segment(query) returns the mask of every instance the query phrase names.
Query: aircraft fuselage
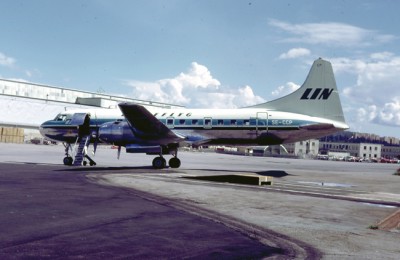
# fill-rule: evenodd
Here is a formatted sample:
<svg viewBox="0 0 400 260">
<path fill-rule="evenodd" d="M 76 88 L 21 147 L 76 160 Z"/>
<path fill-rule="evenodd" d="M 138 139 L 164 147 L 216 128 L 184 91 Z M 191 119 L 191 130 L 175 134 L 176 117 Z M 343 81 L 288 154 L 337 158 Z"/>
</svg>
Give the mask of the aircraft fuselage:
<svg viewBox="0 0 400 260">
<path fill-rule="evenodd" d="M 149 111 L 161 122 L 176 134 L 183 137 L 186 142 L 197 144 L 229 144 L 246 145 L 279 144 L 314 138 L 333 133 L 347 128 L 346 124 L 326 119 L 292 113 L 250 108 L 236 109 L 153 109 L 149 108 Z M 124 146 L 131 143 L 141 144 L 144 138 L 136 138 L 119 110 L 89 110 L 90 118 L 90 129 L 94 136 L 98 133 L 100 141 Z M 70 111 L 58 115 L 55 120 L 47 121 L 41 125 L 40 130 L 43 135 L 50 139 L 70 143 L 74 143 L 78 135 L 78 125 L 70 125 L 74 112 Z M 147 145 L 152 140 L 145 140 Z"/>
</svg>

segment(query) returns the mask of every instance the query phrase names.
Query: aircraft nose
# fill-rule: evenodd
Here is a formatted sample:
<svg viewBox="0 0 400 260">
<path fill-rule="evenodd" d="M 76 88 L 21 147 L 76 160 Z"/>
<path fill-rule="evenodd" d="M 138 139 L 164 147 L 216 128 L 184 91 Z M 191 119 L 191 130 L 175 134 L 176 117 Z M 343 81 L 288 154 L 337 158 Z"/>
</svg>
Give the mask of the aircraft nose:
<svg viewBox="0 0 400 260">
<path fill-rule="evenodd" d="M 48 126 L 48 122 L 50 121 L 46 121 L 42 123 L 39 127 L 39 131 L 41 135 L 45 137 L 47 132 L 49 131 L 46 130 L 46 126 Z"/>
</svg>

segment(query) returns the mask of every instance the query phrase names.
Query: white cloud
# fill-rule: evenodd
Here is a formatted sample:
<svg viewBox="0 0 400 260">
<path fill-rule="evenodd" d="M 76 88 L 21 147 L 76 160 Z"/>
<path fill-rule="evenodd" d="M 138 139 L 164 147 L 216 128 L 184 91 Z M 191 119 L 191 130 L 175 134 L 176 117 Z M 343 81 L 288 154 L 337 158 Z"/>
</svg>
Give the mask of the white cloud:
<svg viewBox="0 0 400 260">
<path fill-rule="evenodd" d="M 31 71 L 27 70 L 26 69 L 25 74 L 26 76 L 31 77 L 32 77 L 33 73 Z"/>
<path fill-rule="evenodd" d="M 183 105 L 188 107 L 197 108 L 233 108 L 253 105 L 259 103 L 264 102 L 264 99 L 254 94 L 250 86 L 246 86 L 237 88 L 230 88 L 222 86 L 220 82 L 212 76 L 207 67 L 193 61 L 187 73 L 181 73 L 177 76 L 173 78 L 162 79 L 154 82 L 144 82 L 132 80 L 125 81 L 125 84 L 133 88 L 133 96 L 139 99 Z"/>
<path fill-rule="evenodd" d="M 373 120 L 377 117 L 377 108 L 375 105 L 371 105 L 364 108 L 359 108 L 357 111 L 357 121 L 360 122 L 369 122 Z"/>
<path fill-rule="evenodd" d="M 386 54 L 377 54 L 370 55 L 370 57 L 376 57 L 363 60 L 353 60 L 347 59 L 343 64 L 343 59 L 339 60 L 333 60 L 333 65 L 338 72 L 345 72 L 355 74 L 357 77 L 357 82 L 355 86 L 348 87 L 344 89 L 344 93 L 347 97 L 364 102 L 370 102 L 379 105 L 385 104 L 389 98 L 400 96 L 400 90 L 399 86 L 400 82 L 400 56 L 390 56 Z M 381 60 L 383 56 L 385 56 L 385 60 Z M 377 56 L 380 59 L 376 59 Z"/>
<path fill-rule="evenodd" d="M 400 97 L 395 97 L 390 101 L 386 103 L 381 107 L 377 107 L 376 105 L 371 105 L 365 108 L 359 108 L 357 111 L 357 117 L 356 121 L 361 123 L 366 122 L 370 122 L 381 125 L 394 126 L 400 126 Z"/>
<path fill-rule="evenodd" d="M 392 53 L 388 52 L 372 53 L 368 58 L 354 60 L 341 58 L 332 60 L 333 66 L 337 72 L 344 73 L 348 73 L 356 76 L 356 83 L 352 86 L 346 87 L 343 91 L 344 97 L 351 102 L 352 110 L 356 115 L 355 121 L 362 123 L 367 122 L 381 125 L 400 126 L 400 56 L 396 56 Z"/>
<path fill-rule="evenodd" d="M 288 51 L 289 52 L 283 53 L 279 56 L 279 59 L 292 59 L 305 56 L 309 56 L 311 53 L 311 51 L 305 48 L 293 48 Z"/>
<path fill-rule="evenodd" d="M 371 59 L 376 60 L 388 60 L 395 56 L 393 53 L 389 52 L 380 52 L 378 53 L 372 53 L 370 56 Z"/>
<path fill-rule="evenodd" d="M 354 26 L 342 23 L 328 22 L 330 23 L 313 23 L 293 24 L 273 19 L 270 19 L 269 25 L 280 29 L 295 36 L 287 38 L 283 41 L 290 42 L 299 42 L 313 44 L 324 44 L 336 46 L 351 46 L 370 45 L 373 43 L 379 43 L 388 42 L 394 39 L 396 36 L 380 34 L 375 31 L 369 30 Z"/>
<path fill-rule="evenodd" d="M 0 65 L 8 67 L 12 67 L 15 64 L 16 60 L 14 58 L 6 56 L 6 55 L 0 52 Z"/>
<path fill-rule="evenodd" d="M 292 82 L 287 82 L 286 85 L 282 85 L 278 87 L 278 88 L 271 92 L 271 95 L 275 98 L 283 97 L 284 96 L 291 93 L 301 87 L 298 85 Z"/>
<path fill-rule="evenodd" d="M 376 123 L 381 123 L 387 125 L 391 125 L 400 126 L 400 97 L 398 96 L 394 98 L 389 102 L 388 103 L 387 102 L 379 112 L 379 115 L 374 119 L 378 122 Z"/>
</svg>

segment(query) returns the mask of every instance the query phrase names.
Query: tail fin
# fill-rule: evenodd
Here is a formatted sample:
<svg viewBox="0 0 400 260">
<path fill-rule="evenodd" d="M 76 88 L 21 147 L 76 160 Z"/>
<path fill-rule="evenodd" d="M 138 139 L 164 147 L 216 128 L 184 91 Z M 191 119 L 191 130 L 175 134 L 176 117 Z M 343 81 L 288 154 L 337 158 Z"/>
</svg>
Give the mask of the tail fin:
<svg viewBox="0 0 400 260">
<path fill-rule="evenodd" d="M 320 58 L 315 60 L 305 81 L 299 89 L 288 95 L 278 99 L 251 107 L 256 108 L 263 108 L 289 112 L 304 114 L 317 117 L 320 117 L 344 123 L 345 121 L 339 96 L 333 72 L 331 63 Z"/>
</svg>

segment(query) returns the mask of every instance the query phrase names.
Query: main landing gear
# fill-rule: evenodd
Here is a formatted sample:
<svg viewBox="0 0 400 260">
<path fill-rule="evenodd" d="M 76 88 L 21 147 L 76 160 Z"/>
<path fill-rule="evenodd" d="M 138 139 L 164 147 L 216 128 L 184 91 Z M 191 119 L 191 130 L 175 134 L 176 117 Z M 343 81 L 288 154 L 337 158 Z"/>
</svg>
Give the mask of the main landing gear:
<svg viewBox="0 0 400 260">
<path fill-rule="evenodd" d="M 161 152 L 159 156 L 154 158 L 152 164 L 153 168 L 158 169 L 166 168 L 166 160 L 162 155 L 162 153 Z M 173 156 L 169 161 L 169 167 L 174 168 L 179 168 L 181 164 L 181 162 L 179 158 L 177 158 L 177 151 L 178 150 L 174 151 Z"/>
<path fill-rule="evenodd" d="M 166 168 L 166 160 L 164 157 L 160 156 L 154 158 L 152 164 L 153 168 L 158 169 Z M 179 168 L 181 164 L 181 163 L 180 159 L 176 157 L 172 157 L 169 161 L 169 166 L 172 168 Z"/>
</svg>

